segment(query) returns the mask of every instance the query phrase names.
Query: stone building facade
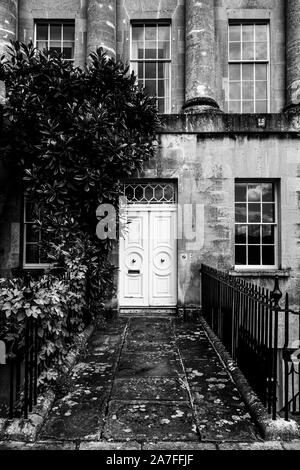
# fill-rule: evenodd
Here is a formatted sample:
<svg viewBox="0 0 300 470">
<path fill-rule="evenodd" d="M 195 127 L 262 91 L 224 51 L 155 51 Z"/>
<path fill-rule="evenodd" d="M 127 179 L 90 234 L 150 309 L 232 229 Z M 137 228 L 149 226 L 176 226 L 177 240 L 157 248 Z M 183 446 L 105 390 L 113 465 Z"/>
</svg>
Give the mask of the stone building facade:
<svg viewBox="0 0 300 470">
<path fill-rule="evenodd" d="M 158 151 L 155 159 L 148 162 L 139 178 L 126 184 L 131 211 L 136 210 L 136 231 L 130 246 L 122 241 L 113 254 L 114 262 L 120 266 L 118 298 L 113 300 L 114 307 L 198 308 L 200 303 L 200 267 L 202 263 L 231 271 L 235 275 L 268 287 L 272 285 L 275 273 L 280 277 L 282 290 L 287 289 L 296 303 L 300 289 L 300 0 L 113 0 L 2 0 L 0 6 L 0 50 L 4 50 L 9 39 L 34 40 L 38 47 L 51 47 L 62 50 L 76 65 L 85 66 L 89 52 L 102 45 L 111 56 L 129 62 L 141 84 L 158 97 L 158 109 L 163 115 L 164 125 L 158 135 Z M 7 274 L 15 267 L 40 268 L 29 248 L 27 260 L 26 220 L 17 195 L 13 195 L 2 209 L 0 259 L 2 273 Z M 157 245 L 140 243 L 143 229 L 148 233 L 172 230 L 171 225 L 177 229 L 176 243 L 167 244 L 163 233 Z"/>
</svg>

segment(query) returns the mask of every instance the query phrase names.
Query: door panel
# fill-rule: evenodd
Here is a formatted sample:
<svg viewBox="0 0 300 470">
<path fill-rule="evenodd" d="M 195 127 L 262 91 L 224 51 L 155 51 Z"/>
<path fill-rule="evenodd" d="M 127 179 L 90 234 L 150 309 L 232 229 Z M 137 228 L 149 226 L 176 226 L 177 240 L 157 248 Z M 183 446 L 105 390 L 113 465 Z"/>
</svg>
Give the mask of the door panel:
<svg viewBox="0 0 300 470">
<path fill-rule="evenodd" d="M 176 259 L 176 235 L 175 231 L 176 213 L 175 211 L 170 212 L 150 211 L 150 236 L 149 259 L 149 268 L 150 306 L 175 306 L 177 302 L 176 289 L 176 276 L 177 272 Z"/>
<path fill-rule="evenodd" d="M 150 307 L 177 306 L 177 276 L 176 211 L 165 207 L 153 206 L 151 208 L 143 207 L 138 210 L 128 209 L 128 218 L 131 222 L 128 227 L 126 237 L 120 239 L 120 307 L 140 307 L 145 306 Z"/>
<path fill-rule="evenodd" d="M 120 305 L 125 306 L 148 306 L 148 256 L 149 252 L 148 233 L 148 213 L 143 212 L 135 213 L 128 213 L 128 224 L 126 237 L 120 239 Z"/>
</svg>

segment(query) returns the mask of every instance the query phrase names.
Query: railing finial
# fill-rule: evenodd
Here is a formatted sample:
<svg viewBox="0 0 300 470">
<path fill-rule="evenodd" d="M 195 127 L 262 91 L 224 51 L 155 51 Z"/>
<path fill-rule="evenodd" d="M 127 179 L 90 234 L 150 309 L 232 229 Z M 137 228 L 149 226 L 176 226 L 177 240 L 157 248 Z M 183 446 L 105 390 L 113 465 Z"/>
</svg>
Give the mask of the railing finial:
<svg viewBox="0 0 300 470">
<path fill-rule="evenodd" d="M 279 307 L 279 302 L 283 295 L 279 287 L 279 276 L 277 275 L 276 274 L 274 284 L 274 288 L 272 292 L 271 293 L 271 299 L 273 299 L 275 304 L 275 307 Z"/>
</svg>

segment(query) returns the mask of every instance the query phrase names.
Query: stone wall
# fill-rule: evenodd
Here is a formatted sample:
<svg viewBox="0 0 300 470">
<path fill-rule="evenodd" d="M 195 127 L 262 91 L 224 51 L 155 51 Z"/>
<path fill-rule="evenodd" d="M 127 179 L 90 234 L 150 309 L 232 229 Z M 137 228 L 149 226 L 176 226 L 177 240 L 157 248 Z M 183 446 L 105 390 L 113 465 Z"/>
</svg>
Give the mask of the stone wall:
<svg viewBox="0 0 300 470">
<path fill-rule="evenodd" d="M 299 222 L 300 196 L 300 142 L 299 138 L 300 122 L 298 117 L 279 115 L 269 115 L 262 130 L 256 116 L 244 115 L 233 117 L 229 115 L 211 116 L 166 116 L 166 127 L 159 136 L 160 146 L 157 156 L 153 161 L 148 163 L 143 176 L 150 178 L 170 178 L 178 181 L 178 201 L 180 205 L 189 204 L 204 206 L 203 223 L 197 230 L 204 230 L 204 238 L 193 246 L 188 239 L 178 240 L 178 262 L 179 276 L 178 287 L 179 303 L 196 305 L 199 301 L 199 270 L 202 262 L 218 268 L 230 270 L 234 268 L 234 183 L 237 178 L 256 179 L 273 179 L 277 182 L 280 208 L 279 225 L 281 240 L 279 247 L 279 273 L 282 289 L 294 293 L 293 303 L 299 301 L 300 293 L 300 226 Z M 253 272 L 247 274 L 247 280 L 257 282 L 264 286 L 273 288 L 274 273 L 266 272 L 260 274 Z"/>
</svg>

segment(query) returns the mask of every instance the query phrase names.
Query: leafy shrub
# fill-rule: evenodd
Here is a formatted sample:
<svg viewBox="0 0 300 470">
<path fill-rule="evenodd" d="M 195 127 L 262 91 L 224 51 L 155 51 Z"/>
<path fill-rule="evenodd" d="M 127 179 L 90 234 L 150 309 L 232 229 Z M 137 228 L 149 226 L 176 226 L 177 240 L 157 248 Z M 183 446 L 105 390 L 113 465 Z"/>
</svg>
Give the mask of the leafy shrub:
<svg viewBox="0 0 300 470">
<path fill-rule="evenodd" d="M 80 268 L 69 271 L 67 276 L 60 279 L 48 274 L 31 283 L 32 295 L 29 300 L 24 294 L 25 286 L 21 279 L 0 279 L 0 323 L 1 339 L 5 341 L 10 355 L 14 356 L 24 348 L 26 318 L 35 318 L 38 322 L 38 336 L 40 345 L 38 356 L 38 361 L 41 373 L 39 379 L 39 384 L 56 380 L 69 348 L 73 344 L 75 336 L 82 331 L 84 327 L 83 317 L 86 306 L 86 275 L 87 267 L 80 264 Z M 55 373 L 49 370 L 55 365 L 57 369 Z"/>
</svg>

